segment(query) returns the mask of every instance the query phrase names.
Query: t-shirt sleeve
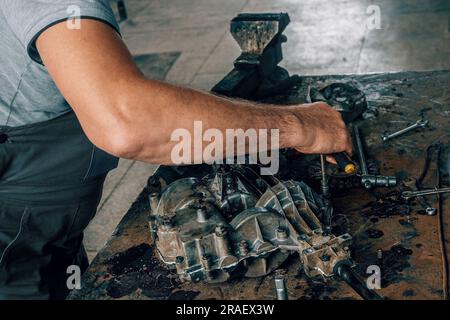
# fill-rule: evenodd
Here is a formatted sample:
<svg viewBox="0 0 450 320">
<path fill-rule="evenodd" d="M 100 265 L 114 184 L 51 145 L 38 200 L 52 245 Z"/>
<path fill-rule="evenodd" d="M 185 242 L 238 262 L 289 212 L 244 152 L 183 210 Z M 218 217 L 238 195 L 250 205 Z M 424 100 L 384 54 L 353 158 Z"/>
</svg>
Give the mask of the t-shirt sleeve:
<svg viewBox="0 0 450 320">
<path fill-rule="evenodd" d="M 81 28 L 83 19 L 93 19 L 104 22 L 119 32 L 119 27 L 109 3 L 109 0 L 0 0 L 1 9 L 10 27 L 16 36 L 26 49 L 31 59 L 39 63 L 42 63 L 35 45 L 36 40 L 41 33 L 46 29 L 57 23 L 64 21 L 68 22 L 68 28 L 78 28 L 77 21 L 71 19 L 78 18 L 79 25 Z"/>
</svg>

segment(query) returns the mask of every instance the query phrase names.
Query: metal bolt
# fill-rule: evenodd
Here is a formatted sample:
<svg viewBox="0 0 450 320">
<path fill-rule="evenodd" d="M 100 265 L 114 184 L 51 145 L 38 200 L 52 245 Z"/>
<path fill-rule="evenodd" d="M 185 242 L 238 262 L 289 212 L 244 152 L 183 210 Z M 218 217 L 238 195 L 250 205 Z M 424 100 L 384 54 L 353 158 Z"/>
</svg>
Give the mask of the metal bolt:
<svg viewBox="0 0 450 320">
<path fill-rule="evenodd" d="M 283 241 L 287 240 L 288 236 L 288 231 L 283 227 L 278 227 L 278 229 L 276 231 L 276 236 L 278 240 Z"/>
<path fill-rule="evenodd" d="M 380 260 L 381 260 L 383 256 L 383 252 L 382 249 L 378 249 L 377 252 L 377 259 Z"/>
<path fill-rule="evenodd" d="M 287 291 L 285 283 L 285 277 L 282 275 L 279 275 L 275 276 L 275 284 L 276 294 L 277 300 L 288 300 Z"/>
<path fill-rule="evenodd" d="M 331 256 L 326 254 L 324 256 L 323 254 L 320 258 L 321 260 L 325 262 L 329 262 L 331 260 Z"/>
<path fill-rule="evenodd" d="M 320 156 L 321 168 L 321 183 L 322 195 L 326 198 L 328 198 L 330 194 L 329 193 L 329 189 L 328 178 L 326 174 L 325 157 L 322 153 Z"/>
<path fill-rule="evenodd" d="M 436 215 L 437 211 L 437 209 L 432 207 L 428 207 L 427 209 L 426 207 L 426 213 L 428 216 L 432 216 Z"/>
<path fill-rule="evenodd" d="M 202 207 L 197 209 L 197 220 L 199 223 L 203 223 L 207 222 L 208 218 L 207 214 L 206 207 Z"/>
</svg>

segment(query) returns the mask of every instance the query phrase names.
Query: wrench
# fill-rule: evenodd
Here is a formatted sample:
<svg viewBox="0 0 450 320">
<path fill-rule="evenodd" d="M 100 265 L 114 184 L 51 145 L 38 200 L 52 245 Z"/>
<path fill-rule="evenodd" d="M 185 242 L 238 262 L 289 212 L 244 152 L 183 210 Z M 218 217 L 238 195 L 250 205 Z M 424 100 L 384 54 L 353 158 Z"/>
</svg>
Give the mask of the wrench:
<svg viewBox="0 0 450 320">
<path fill-rule="evenodd" d="M 391 139 L 399 136 L 404 134 L 417 128 L 424 128 L 428 125 L 429 121 L 427 120 L 419 119 L 416 123 L 408 127 L 398 131 L 391 134 L 386 134 L 382 136 L 383 143 Z"/>
<path fill-rule="evenodd" d="M 353 129 L 354 131 L 354 136 L 356 143 L 356 149 L 358 156 L 360 165 L 361 173 L 361 183 L 366 189 L 370 189 L 374 187 L 391 187 L 396 186 L 397 180 L 395 176 L 391 176 L 373 175 L 369 174 L 363 147 L 362 139 L 360 133 L 359 128 L 356 124 Z"/>
<path fill-rule="evenodd" d="M 406 191 L 402 192 L 402 198 L 406 200 L 419 196 L 423 196 L 430 195 L 446 193 L 450 193 L 450 188 L 440 188 L 442 189 L 434 188 L 436 189 L 431 189 L 415 191 Z"/>
</svg>

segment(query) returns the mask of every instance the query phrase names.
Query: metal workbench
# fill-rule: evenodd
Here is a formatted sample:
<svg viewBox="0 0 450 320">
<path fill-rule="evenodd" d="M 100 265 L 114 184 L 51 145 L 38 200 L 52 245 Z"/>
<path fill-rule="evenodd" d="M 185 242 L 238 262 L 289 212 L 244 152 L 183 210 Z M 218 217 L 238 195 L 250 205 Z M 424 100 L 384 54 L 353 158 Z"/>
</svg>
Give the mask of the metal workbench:
<svg viewBox="0 0 450 320">
<path fill-rule="evenodd" d="M 289 88 L 270 97 L 265 101 L 285 104 L 304 103 L 308 86 L 322 86 L 327 83 L 338 82 L 350 83 L 361 89 L 366 95 L 369 106 L 379 111 L 376 117 L 358 121 L 366 140 L 369 157 L 375 159 L 379 163 L 382 174 L 396 175 L 402 179 L 400 186 L 408 185 L 410 179 L 417 178 L 423 169 L 427 147 L 438 142 L 443 142 L 445 159 L 450 147 L 450 72 L 446 71 L 430 72 L 411 72 L 380 74 L 337 76 L 299 77 Z M 438 216 L 424 215 L 422 210 L 416 209 L 409 213 L 398 211 L 374 214 L 373 208 L 381 194 L 391 191 L 379 188 L 372 191 L 356 188 L 333 196 L 335 214 L 333 232 L 348 232 L 354 237 L 352 255 L 357 264 L 356 269 L 362 277 L 367 277 L 366 266 L 373 264 L 381 265 L 383 288 L 377 292 L 389 299 L 442 299 L 442 272 L 441 251 L 438 233 Z M 82 288 L 73 292 L 68 299 L 274 299 L 274 274 L 259 278 L 237 278 L 221 284 L 181 283 L 175 274 L 168 270 L 157 258 L 152 244 L 147 221 L 149 207 L 147 190 L 144 189 L 118 226 L 111 238 L 94 260 L 82 279 Z M 360 299 L 345 283 L 330 279 L 325 281 L 308 279 L 299 271 L 300 265 L 294 254 L 281 267 L 287 271 L 287 286 L 289 299 Z M 387 130 L 392 132 L 416 121 L 421 113 L 430 121 L 430 129 L 410 133 L 383 145 L 380 135 Z M 444 196 L 444 205 L 442 211 L 447 249 L 449 249 L 450 229 L 450 210 Z M 436 174 L 435 161 L 431 161 L 429 177 L 424 181 L 425 186 L 434 187 Z M 295 176 L 295 161 L 280 164 Z M 436 207 L 435 197 L 429 197 L 427 202 Z M 379 259 L 381 249 L 383 259 Z"/>
</svg>

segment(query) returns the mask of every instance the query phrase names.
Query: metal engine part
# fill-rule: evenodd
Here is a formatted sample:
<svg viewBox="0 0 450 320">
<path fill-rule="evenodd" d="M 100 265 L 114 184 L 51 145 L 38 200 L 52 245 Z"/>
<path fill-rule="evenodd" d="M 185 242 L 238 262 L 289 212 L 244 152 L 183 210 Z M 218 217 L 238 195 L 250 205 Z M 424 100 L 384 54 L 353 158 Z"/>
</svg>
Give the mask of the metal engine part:
<svg viewBox="0 0 450 320">
<path fill-rule="evenodd" d="M 298 253 L 306 275 L 312 277 L 320 275 L 326 277 L 333 276 L 335 266 L 339 263 L 351 264 L 348 246 L 351 236 L 347 234 L 336 236 L 324 233 L 320 218 L 325 207 L 322 199 L 303 182 L 293 181 L 280 181 L 272 176 L 259 176 L 252 167 L 243 165 L 235 166 L 221 165 L 214 167 L 213 172 L 201 178 L 190 177 L 175 180 L 160 191 L 152 192 L 150 198 L 150 228 L 162 261 L 176 270 L 181 279 L 214 283 L 226 281 L 234 272 L 250 277 L 258 277 L 268 274 L 277 268 L 293 253 Z"/>
</svg>

